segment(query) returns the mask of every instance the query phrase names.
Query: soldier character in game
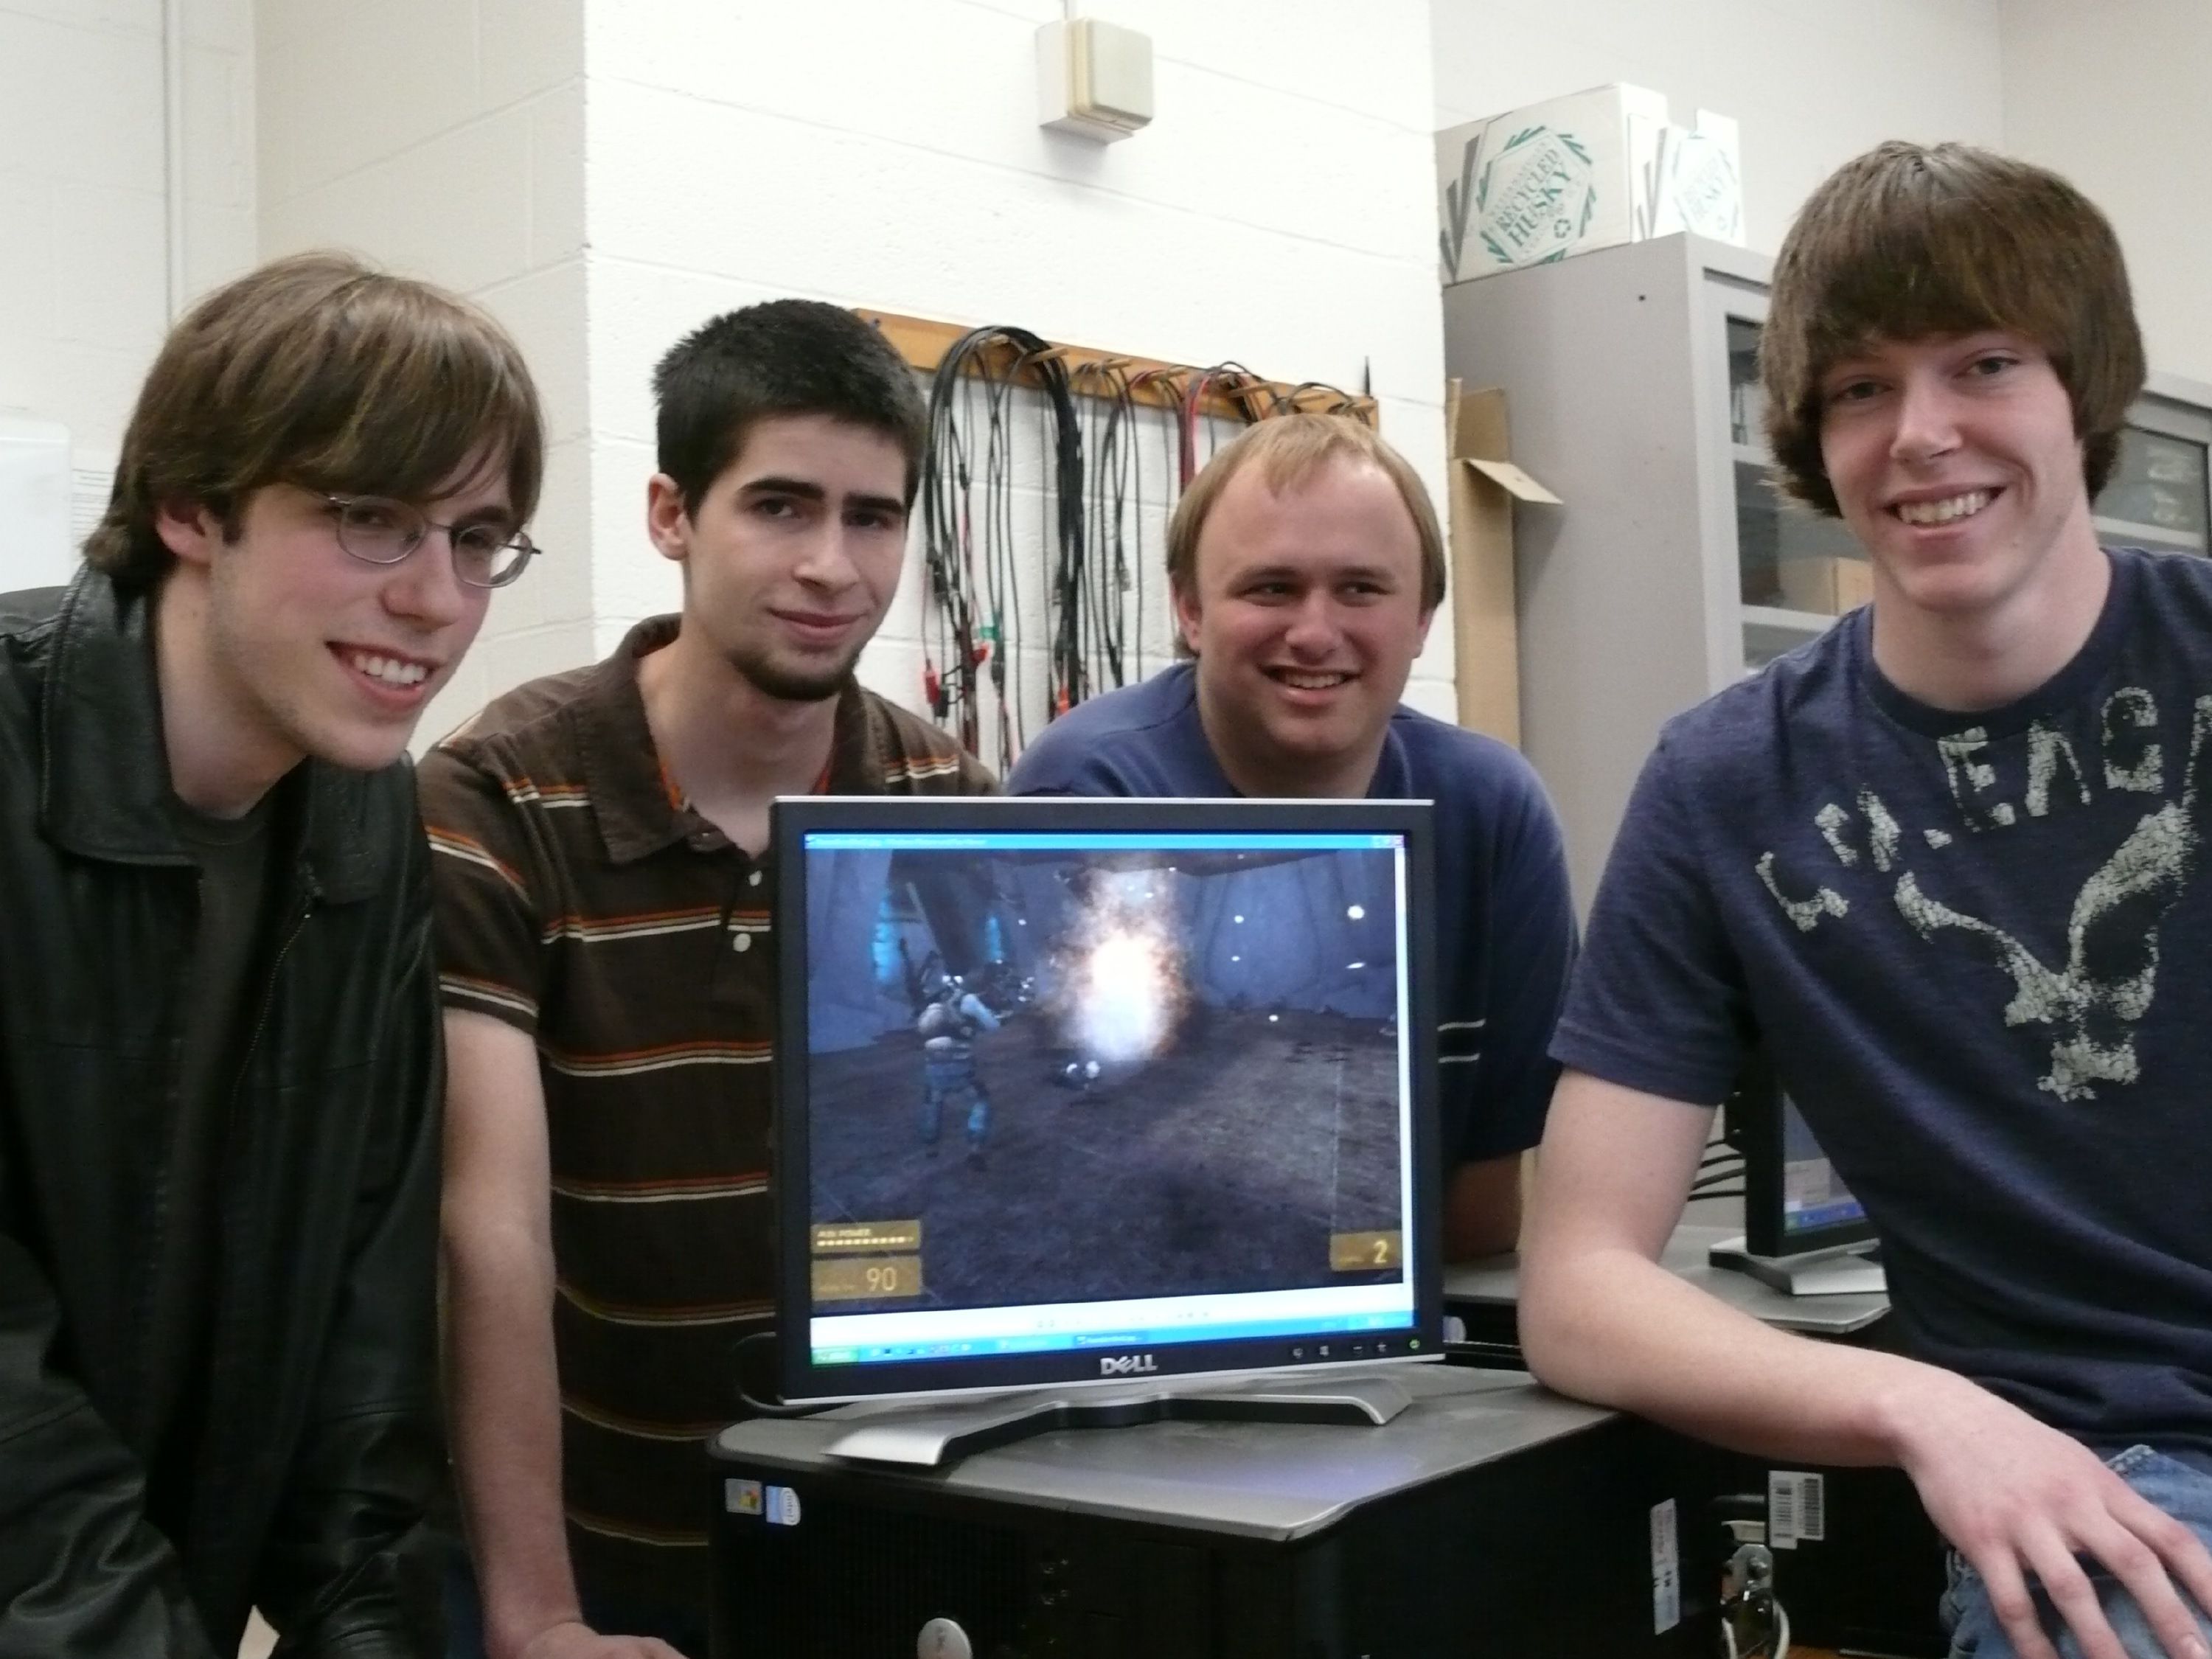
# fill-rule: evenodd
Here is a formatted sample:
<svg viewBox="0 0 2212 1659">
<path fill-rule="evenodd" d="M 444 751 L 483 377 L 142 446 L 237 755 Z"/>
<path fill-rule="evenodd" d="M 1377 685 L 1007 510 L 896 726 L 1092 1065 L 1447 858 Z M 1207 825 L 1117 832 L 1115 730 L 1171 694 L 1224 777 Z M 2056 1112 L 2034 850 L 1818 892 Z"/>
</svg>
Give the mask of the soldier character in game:
<svg viewBox="0 0 2212 1659">
<path fill-rule="evenodd" d="M 966 1121 L 969 1161 L 980 1162 L 989 1121 L 990 1101 L 975 1069 L 975 1042 L 978 1035 L 1000 1029 L 1002 1020 L 957 975 L 949 975 L 917 1018 L 915 1028 L 924 1044 L 924 1098 L 921 1122 L 922 1140 L 934 1156 L 945 1106 L 966 1097 L 969 1103 Z"/>
</svg>

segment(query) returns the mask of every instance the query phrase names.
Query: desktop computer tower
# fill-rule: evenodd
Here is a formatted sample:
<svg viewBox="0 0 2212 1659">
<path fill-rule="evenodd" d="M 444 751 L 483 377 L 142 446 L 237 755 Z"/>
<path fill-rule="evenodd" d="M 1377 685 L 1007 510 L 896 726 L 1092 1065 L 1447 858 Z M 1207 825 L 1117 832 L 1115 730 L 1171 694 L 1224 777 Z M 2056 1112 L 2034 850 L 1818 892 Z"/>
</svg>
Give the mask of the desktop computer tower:
<svg viewBox="0 0 2212 1659">
<path fill-rule="evenodd" d="M 1711 1515 L 1715 1455 L 1649 1424 L 1550 1396 L 1521 1375 L 1432 1366 L 1395 1369 L 1415 1401 L 1380 1427 L 1236 1422 L 1172 1422 L 1048 1434 L 935 1470 L 903 1471 L 842 1462 L 824 1453 L 849 1414 L 736 1425 L 714 1439 L 714 1659 L 1437 1659 L 1491 1655 L 1522 1659 L 1708 1656 L 1716 1651 L 1721 1528 Z"/>
</svg>

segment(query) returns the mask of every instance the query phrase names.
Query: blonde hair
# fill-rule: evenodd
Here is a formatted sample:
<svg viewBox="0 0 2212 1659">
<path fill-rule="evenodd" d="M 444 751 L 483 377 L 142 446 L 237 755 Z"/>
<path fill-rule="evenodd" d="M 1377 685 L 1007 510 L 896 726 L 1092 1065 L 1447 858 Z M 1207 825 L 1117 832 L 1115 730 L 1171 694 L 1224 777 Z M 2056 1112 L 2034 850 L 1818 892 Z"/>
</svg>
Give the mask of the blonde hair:
<svg viewBox="0 0 2212 1659">
<path fill-rule="evenodd" d="M 1171 588 L 1179 598 L 1195 589 L 1198 544 L 1206 519 L 1230 482 L 1246 467 L 1258 465 L 1271 491 L 1278 493 L 1304 482 L 1327 462 L 1340 458 L 1376 466 L 1395 483 L 1414 524 L 1420 552 L 1420 608 L 1424 615 L 1434 611 L 1445 596 L 1447 561 L 1441 526 L 1427 491 L 1410 464 L 1368 425 L 1347 416 L 1320 413 L 1293 413 L 1258 422 L 1216 453 L 1192 482 L 1176 507 L 1168 530 L 1166 572 Z"/>
</svg>

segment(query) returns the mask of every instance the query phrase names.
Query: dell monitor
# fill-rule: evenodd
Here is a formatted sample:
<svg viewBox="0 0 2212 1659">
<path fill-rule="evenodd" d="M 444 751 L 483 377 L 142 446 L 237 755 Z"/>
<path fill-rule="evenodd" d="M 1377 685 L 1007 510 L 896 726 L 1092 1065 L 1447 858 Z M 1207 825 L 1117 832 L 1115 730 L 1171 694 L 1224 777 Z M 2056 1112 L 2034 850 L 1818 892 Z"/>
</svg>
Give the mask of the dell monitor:
<svg viewBox="0 0 2212 1659">
<path fill-rule="evenodd" d="M 1884 1288 L 1881 1267 L 1865 1258 L 1875 1244 L 1875 1231 L 1864 1210 L 1841 1179 L 1764 1054 L 1753 1054 L 1724 1108 L 1727 1138 L 1744 1158 L 1744 1239 L 1715 1247 L 1714 1263 L 1738 1268 L 1794 1293 L 1876 1291 Z"/>
<path fill-rule="evenodd" d="M 1289 1371 L 1438 1356 L 1441 1317 L 1430 807 L 1407 802 L 814 797 L 780 799 L 773 809 L 781 983 L 775 1152 L 781 1389 L 787 1401 L 836 1401 Z"/>
</svg>

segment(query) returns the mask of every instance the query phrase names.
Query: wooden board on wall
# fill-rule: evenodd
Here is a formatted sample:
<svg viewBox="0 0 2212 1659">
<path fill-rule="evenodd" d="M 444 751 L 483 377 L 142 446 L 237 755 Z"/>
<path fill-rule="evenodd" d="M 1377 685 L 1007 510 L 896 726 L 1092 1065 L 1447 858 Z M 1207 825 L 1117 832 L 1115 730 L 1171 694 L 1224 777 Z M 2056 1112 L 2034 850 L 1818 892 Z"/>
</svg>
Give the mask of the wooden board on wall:
<svg viewBox="0 0 2212 1659">
<path fill-rule="evenodd" d="M 1210 376 L 1199 405 L 1201 413 L 1220 419 L 1249 420 L 1290 409 L 1348 413 L 1375 427 L 1379 422 L 1375 398 L 1314 382 L 1295 384 L 1265 380 L 1235 365 L 1207 369 L 1086 347 L 1053 343 L 1048 349 L 1064 366 L 1073 390 L 1108 395 L 1125 379 L 1136 401 L 1169 410 L 1181 409 L 1194 375 Z M 856 314 L 879 330 L 912 367 L 933 374 L 954 343 L 973 331 L 968 326 L 856 307 Z M 993 372 L 1015 368 L 1024 384 L 1039 384 L 1026 361 L 1011 343 L 1001 346 Z"/>
</svg>

